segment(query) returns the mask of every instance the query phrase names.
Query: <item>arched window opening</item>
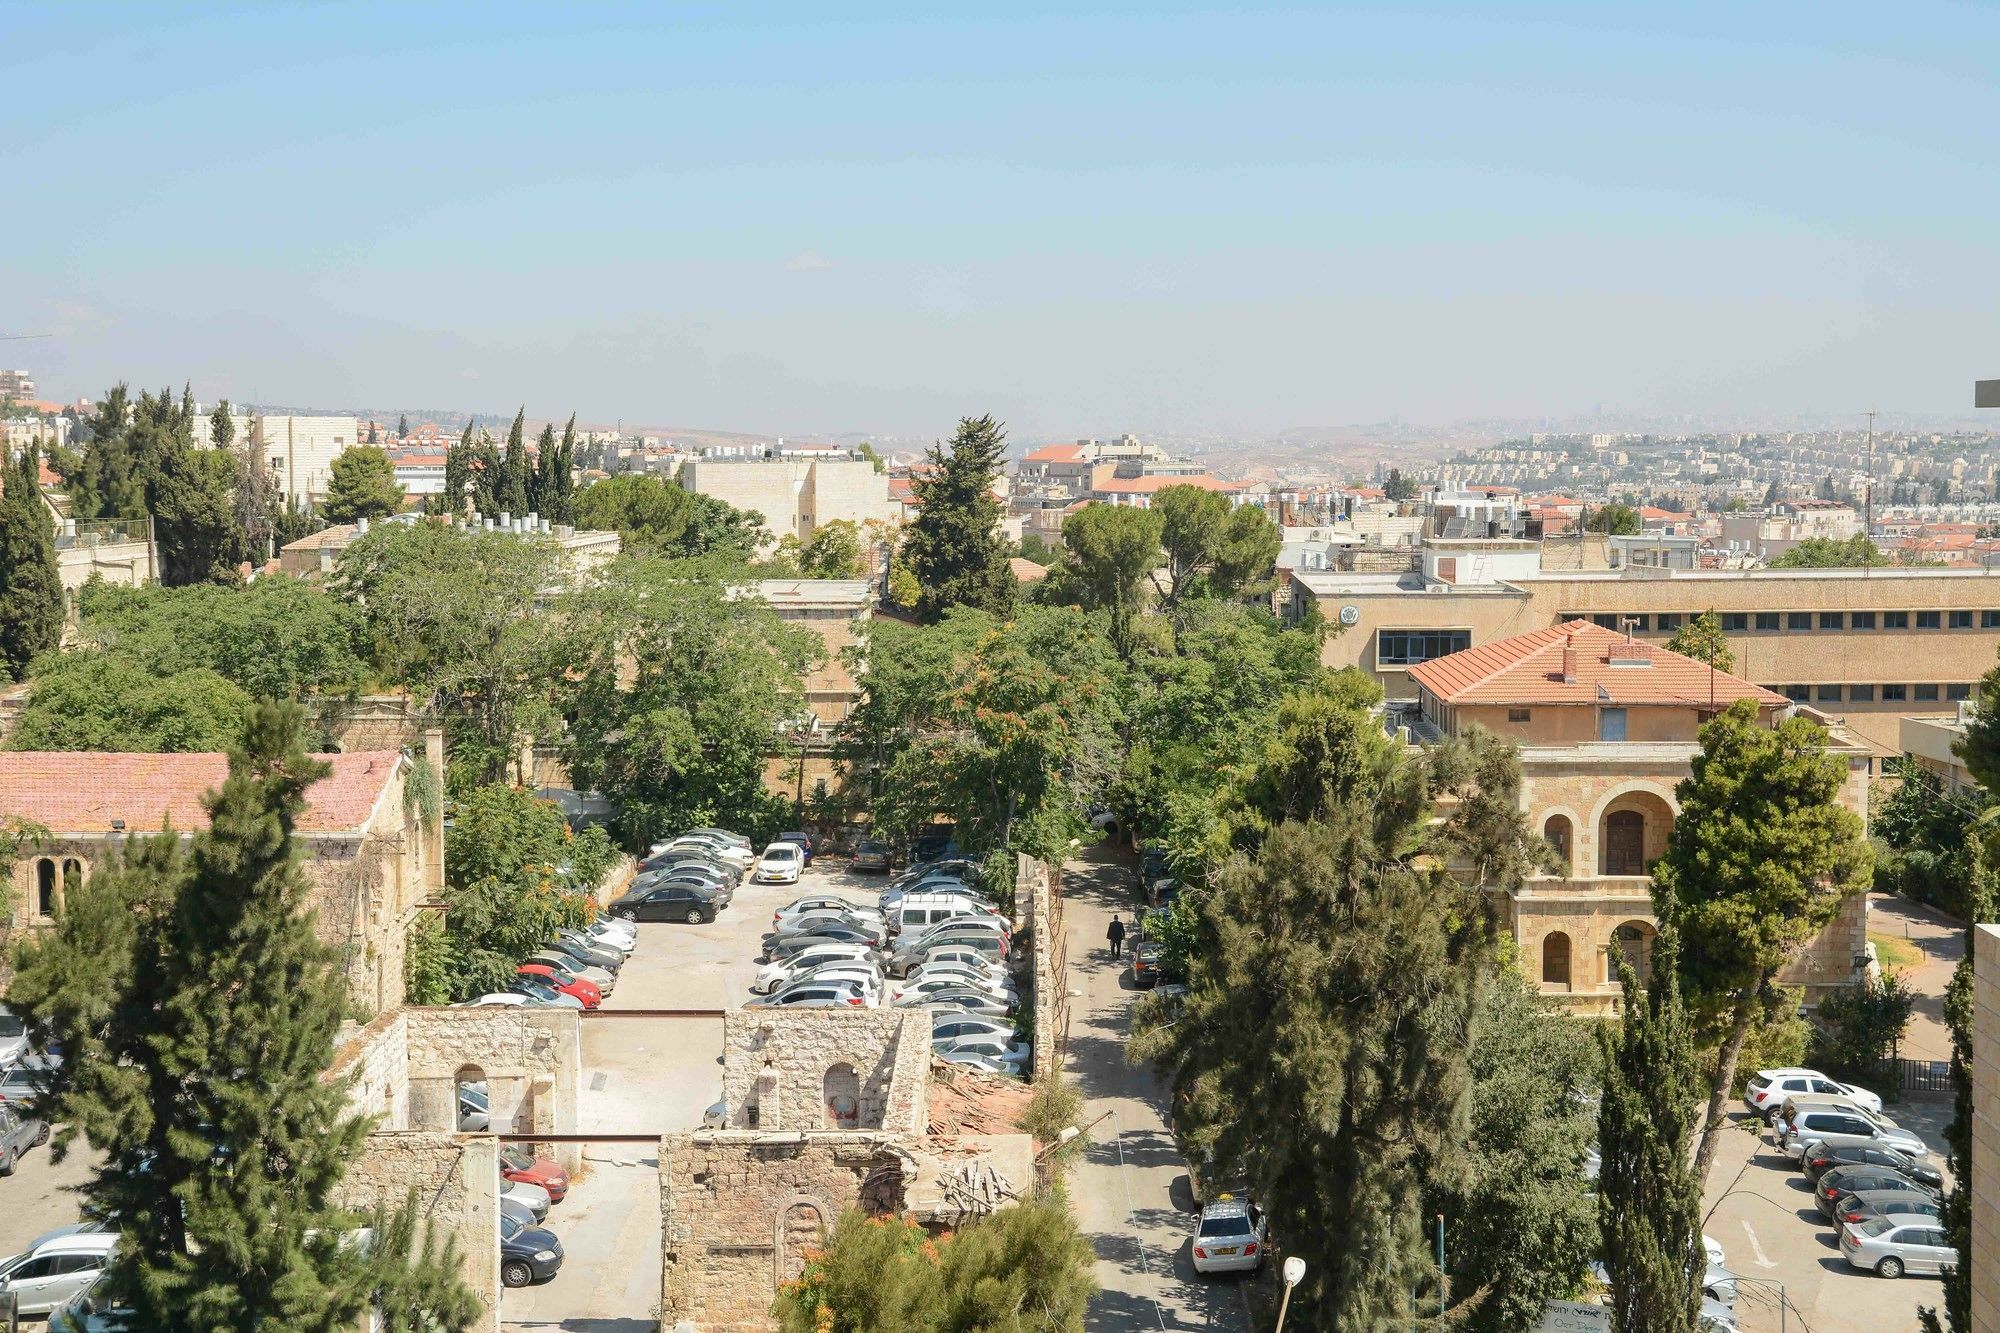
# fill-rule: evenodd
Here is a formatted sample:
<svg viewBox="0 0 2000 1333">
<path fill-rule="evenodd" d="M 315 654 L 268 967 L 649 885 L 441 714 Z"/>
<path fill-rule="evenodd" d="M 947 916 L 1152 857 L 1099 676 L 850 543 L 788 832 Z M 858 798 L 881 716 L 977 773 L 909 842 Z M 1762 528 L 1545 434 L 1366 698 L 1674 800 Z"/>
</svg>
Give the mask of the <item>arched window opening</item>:
<svg viewBox="0 0 2000 1333">
<path fill-rule="evenodd" d="M 1542 954 L 1542 983 L 1568 987 L 1571 979 L 1571 943 L 1567 933 L 1556 931 L 1544 936 Z"/>
<path fill-rule="evenodd" d="M 1645 816 L 1641 811 L 1627 809 L 1614 811 L 1606 815 L 1604 822 L 1603 875 L 1632 876 L 1645 874 Z"/>
<path fill-rule="evenodd" d="M 460 1067 L 454 1077 L 457 1125 L 461 1132 L 481 1133 L 494 1132 L 489 1087 L 483 1069 L 476 1065 L 468 1064 Z"/>
<path fill-rule="evenodd" d="M 856 1070 L 844 1061 L 829 1068 L 823 1079 L 825 1127 L 832 1129 L 853 1129 L 860 1125 L 860 1081 Z"/>
<path fill-rule="evenodd" d="M 1567 815 L 1557 814 L 1551 816 L 1543 826 L 1543 837 L 1556 854 L 1562 864 L 1562 873 L 1569 874 L 1572 866 L 1573 825 Z"/>
<path fill-rule="evenodd" d="M 36 861 L 36 913 L 43 918 L 53 918 L 57 909 L 57 870 L 55 860 L 42 858 Z"/>
</svg>

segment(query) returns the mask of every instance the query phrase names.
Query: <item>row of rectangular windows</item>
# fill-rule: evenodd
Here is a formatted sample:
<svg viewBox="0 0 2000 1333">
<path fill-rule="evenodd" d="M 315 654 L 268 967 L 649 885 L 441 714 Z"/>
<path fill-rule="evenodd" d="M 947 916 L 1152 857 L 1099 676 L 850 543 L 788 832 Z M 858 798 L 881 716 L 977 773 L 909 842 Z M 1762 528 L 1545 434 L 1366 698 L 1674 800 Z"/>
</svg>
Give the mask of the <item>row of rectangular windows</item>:
<svg viewBox="0 0 2000 1333">
<path fill-rule="evenodd" d="M 1841 703 L 1845 690 L 1845 702 L 1905 702 L 1964 701 L 1972 697 L 1975 686 L 1970 683 L 1923 684 L 1841 685 L 1836 684 L 1808 685 L 1786 685 L 1772 687 L 1791 701 Z"/>
<path fill-rule="evenodd" d="M 1983 629 L 2000 629 L 2000 610 L 1914 611 L 1731 612 L 1716 613 L 1725 632 L 1840 630 L 1897 630 L 1918 629 L 1970 629 L 1976 627 Z M 1635 614 L 1593 614 L 1588 617 L 1593 623 L 1613 631 L 1668 632 L 1678 629 L 1692 617 L 1681 613 Z"/>
</svg>

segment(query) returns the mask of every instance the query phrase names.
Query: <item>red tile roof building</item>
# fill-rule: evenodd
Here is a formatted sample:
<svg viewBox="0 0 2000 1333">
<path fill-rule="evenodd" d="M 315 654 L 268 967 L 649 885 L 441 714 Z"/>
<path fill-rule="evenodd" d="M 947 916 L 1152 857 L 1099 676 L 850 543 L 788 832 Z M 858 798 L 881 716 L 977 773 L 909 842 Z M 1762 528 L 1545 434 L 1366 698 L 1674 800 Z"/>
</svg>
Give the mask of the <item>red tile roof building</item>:
<svg viewBox="0 0 2000 1333">
<path fill-rule="evenodd" d="M 370 1014 L 400 1006 L 404 999 L 404 953 L 408 931 L 422 905 L 442 897 L 442 828 L 425 825 L 403 799 L 409 763 L 398 750 L 318 755 L 333 771 L 309 787 L 296 829 L 304 869 L 312 886 L 309 903 L 318 937 L 343 953 L 351 998 Z M 24 819 L 46 831 L 16 852 L 9 877 L 17 929 L 40 930 L 50 927 L 68 889 L 90 877 L 130 839 L 171 829 L 185 837 L 208 826 L 205 799 L 228 777 L 228 756 L 218 753 L 24 752 L 0 752 L 0 813 Z M 427 737 L 428 763 L 442 764 L 441 734 Z"/>
</svg>

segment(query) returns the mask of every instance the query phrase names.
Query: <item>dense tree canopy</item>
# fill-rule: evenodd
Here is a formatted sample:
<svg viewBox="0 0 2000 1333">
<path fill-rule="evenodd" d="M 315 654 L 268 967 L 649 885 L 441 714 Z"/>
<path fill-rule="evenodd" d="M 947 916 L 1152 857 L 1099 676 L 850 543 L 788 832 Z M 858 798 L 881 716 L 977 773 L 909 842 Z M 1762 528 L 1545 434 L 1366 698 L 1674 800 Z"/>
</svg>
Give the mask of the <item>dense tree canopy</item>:
<svg viewBox="0 0 2000 1333">
<path fill-rule="evenodd" d="M 748 562 L 765 538 L 764 517 L 752 511 L 740 511 L 712 497 L 687 491 L 675 483 L 644 474 L 627 473 L 597 481 L 577 494 L 574 503 L 575 522 L 582 529 L 619 532 L 627 548 L 672 558 L 718 556 Z"/>
<path fill-rule="evenodd" d="M 371 445 L 355 445 L 348 448 L 335 458 L 331 467 L 327 495 L 321 507 L 324 516 L 332 523 L 351 523 L 361 519 L 375 519 L 395 513 L 403 504 L 404 488 L 396 481 L 394 469 L 384 449 Z"/>
<path fill-rule="evenodd" d="M 1142 585 L 1161 557 L 1162 514 L 1154 510 L 1098 503 L 1087 505 L 1066 519 L 1062 534 L 1067 553 L 1063 566 L 1050 580 L 1051 594 L 1066 593 L 1087 608 L 1107 613 L 1112 644 L 1128 660 L 1132 653 L 1134 624 L 1142 608 Z"/>
<path fill-rule="evenodd" d="M 1768 562 L 1771 568 L 1836 568 L 1886 566 L 1893 562 L 1865 534 L 1858 534 L 1846 540 L 1820 537 L 1808 538 Z"/>
<path fill-rule="evenodd" d="M 1586 530 L 1611 535 L 1638 535 L 1644 530 L 1641 516 L 1634 507 L 1622 503 L 1610 503 L 1595 509 L 1588 514 L 1585 523 Z"/>
<path fill-rule="evenodd" d="M 623 557 L 566 600 L 562 610 L 574 630 L 560 702 L 570 719 L 564 757 L 577 785 L 617 792 L 623 804 L 621 831 L 635 848 L 682 827 L 722 824 L 761 840 L 777 831 L 788 808 L 762 782 L 767 753 L 790 746 L 789 736 L 806 716 L 803 681 L 823 651 L 817 634 L 783 622 L 761 601 L 723 583 L 716 566 L 636 555 Z"/>
<path fill-rule="evenodd" d="M 1190 484 L 1163 487 L 1155 496 L 1153 506 L 1163 523 L 1161 538 L 1165 556 L 1164 579 L 1157 572 L 1153 577 L 1164 607 L 1171 610 L 1180 606 L 1186 597 L 1204 591 L 1222 597 L 1232 596 L 1246 583 L 1269 574 L 1281 546 L 1279 529 L 1257 505 L 1233 505 L 1223 494 Z"/>
</svg>

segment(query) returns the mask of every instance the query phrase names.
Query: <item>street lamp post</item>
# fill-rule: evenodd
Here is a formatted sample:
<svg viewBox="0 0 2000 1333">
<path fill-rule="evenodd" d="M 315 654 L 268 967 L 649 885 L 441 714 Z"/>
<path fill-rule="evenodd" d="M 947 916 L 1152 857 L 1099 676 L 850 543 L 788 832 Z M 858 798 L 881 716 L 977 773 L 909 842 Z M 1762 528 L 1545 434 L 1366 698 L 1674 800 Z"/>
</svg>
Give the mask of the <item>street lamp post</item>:
<svg viewBox="0 0 2000 1333">
<path fill-rule="evenodd" d="M 1284 1289 L 1276 1327 L 1276 1333 L 1283 1333 L 1290 1298 L 1293 1289 L 1302 1278 L 1306 1270 L 1304 1259 L 1294 1256 L 1286 1259 L 1282 1267 L 1282 1274 Z"/>
</svg>

